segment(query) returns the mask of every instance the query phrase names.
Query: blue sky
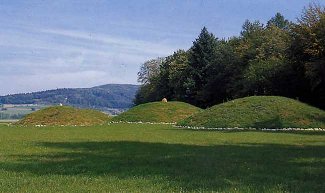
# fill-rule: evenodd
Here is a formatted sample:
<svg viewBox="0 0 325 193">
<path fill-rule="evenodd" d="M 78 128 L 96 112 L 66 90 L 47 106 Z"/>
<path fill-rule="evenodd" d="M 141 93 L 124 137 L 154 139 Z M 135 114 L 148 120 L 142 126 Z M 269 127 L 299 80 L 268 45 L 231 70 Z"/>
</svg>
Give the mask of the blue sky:
<svg viewBox="0 0 325 193">
<path fill-rule="evenodd" d="M 325 0 L 312 1 L 302 0 L 90 0 L 47 0 L 29 1 L 4 0 L 0 2 L 0 95 L 28 92 L 50 89 L 69 87 L 88 87 L 110 83 L 129 83 L 136 84 L 137 74 L 141 64 L 148 59 L 169 55 L 178 49 L 188 49 L 204 25 L 219 38 L 237 36 L 245 19 L 254 20 L 259 20 L 264 23 L 278 12 L 282 13 L 287 19 L 294 21 L 300 14 L 303 8 L 311 2 L 316 2 L 324 6 Z"/>
</svg>

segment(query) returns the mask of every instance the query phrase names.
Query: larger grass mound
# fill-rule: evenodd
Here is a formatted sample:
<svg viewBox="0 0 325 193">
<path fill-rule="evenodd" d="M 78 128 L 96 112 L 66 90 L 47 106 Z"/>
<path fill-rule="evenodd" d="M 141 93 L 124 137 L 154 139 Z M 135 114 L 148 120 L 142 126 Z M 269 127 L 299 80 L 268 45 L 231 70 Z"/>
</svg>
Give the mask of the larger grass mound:
<svg viewBox="0 0 325 193">
<path fill-rule="evenodd" d="M 142 122 L 176 122 L 185 118 L 191 115 L 200 111 L 200 108 L 194 106 L 187 103 L 174 101 L 172 102 L 154 102 L 138 105 L 123 113 L 118 116 L 113 118 L 113 121 Z"/>
<path fill-rule="evenodd" d="M 325 111 L 319 109 L 289 98 L 273 96 L 252 96 L 254 97 L 249 97 L 238 99 L 214 106 L 202 112 L 187 118 L 179 122 L 178 125 L 185 126 L 212 128 L 231 128 L 235 127 L 248 128 L 250 127 L 257 128 L 325 128 Z"/>
<path fill-rule="evenodd" d="M 69 126 L 75 125 L 80 126 L 98 125 L 106 123 L 109 119 L 108 115 L 98 111 L 86 109 L 79 109 L 71 107 L 65 106 L 56 106 L 52 107 L 48 107 L 30 114 L 26 116 L 21 120 L 14 124 L 19 125 L 41 125 L 56 126 L 60 125 Z"/>
</svg>

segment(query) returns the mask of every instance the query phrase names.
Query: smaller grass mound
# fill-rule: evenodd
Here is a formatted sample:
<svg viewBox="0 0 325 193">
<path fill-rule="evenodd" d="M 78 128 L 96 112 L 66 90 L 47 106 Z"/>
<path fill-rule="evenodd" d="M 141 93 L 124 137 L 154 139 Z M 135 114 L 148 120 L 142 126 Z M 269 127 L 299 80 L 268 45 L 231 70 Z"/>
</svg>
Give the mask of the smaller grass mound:
<svg viewBox="0 0 325 193">
<path fill-rule="evenodd" d="M 216 105 L 200 113 L 198 113 L 177 123 L 180 126 L 203 127 L 208 128 L 232 128 L 236 127 L 243 128 L 271 128 L 269 129 L 278 128 L 325 128 L 325 111 L 319 109 L 289 98 L 274 96 L 254 96 L 252 97 L 247 97 L 230 101 L 222 104 Z"/>
<path fill-rule="evenodd" d="M 173 101 L 171 102 L 154 102 L 143 104 L 136 106 L 125 112 L 113 118 L 112 121 L 138 122 L 150 122 L 163 123 L 161 122 L 169 123 L 173 123 L 183 119 L 191 115 L 200 111 L 201 109 L 187 103 L 181 102 Z"/>
<path fill-rule="evenodd" d="M 85 109 L 79 109 L 67 106 L 52 106 L 54 107 L 49 107 L 35 112 L 27 115 L 21 120 L 15 123 L 15 125 L 30 126 L 40 125 L 53 126 L 81 126 L 100 125 L 105 123 L 109 121 L 109 116 L 101 112 L 95 110 Z"/>
</svg>

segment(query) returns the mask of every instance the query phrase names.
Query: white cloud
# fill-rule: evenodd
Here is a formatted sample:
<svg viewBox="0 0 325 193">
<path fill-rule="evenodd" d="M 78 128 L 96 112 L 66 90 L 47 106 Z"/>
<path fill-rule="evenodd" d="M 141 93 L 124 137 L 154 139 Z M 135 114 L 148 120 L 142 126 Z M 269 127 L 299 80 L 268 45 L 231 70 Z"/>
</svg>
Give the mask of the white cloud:
<svg viewBox="0 0 325 193">
<path fill-rule="evenodd" d="M 0 29 L 0 56 L 2 59 L 0 62 L 0 95 L 19 92 L 24 92 L 35 91 L 60 87 L 84 87 L 93 86 L 110 83 L 136 83 L 137 73 L 141 64 L 146 60 L 160 56 L 167 56 L 177 49 L 172 46 L 166 45 L 162 43 L 146 41 L 103 34 L 85 33 L 87 32 L 59 29 L 39 29 L 24 28 L 20 30 L 7 28 L 5 29 Z"/>
<path fill-rule="evenodd" d="M 177 49 L 177 48 L 166 45 L 164 45 L 158 42 L 156 43 L 127 38 L 117 37 L 112 36 L 108 35 L 90 33 L 79 31 L 68 30 L 60 29 L 43 29 L 45 30 L 40 30 L 40 32 L 51 34 L 64 36 L 67 37 L 80 39 L 86 41 L 90 41 L 98 43 L 100 43 L 112 46 L 125 49 L 125 51 L 131 51 L 142 54 L 146 54 L 165 55 L 170 54 Z"/>
</svg>

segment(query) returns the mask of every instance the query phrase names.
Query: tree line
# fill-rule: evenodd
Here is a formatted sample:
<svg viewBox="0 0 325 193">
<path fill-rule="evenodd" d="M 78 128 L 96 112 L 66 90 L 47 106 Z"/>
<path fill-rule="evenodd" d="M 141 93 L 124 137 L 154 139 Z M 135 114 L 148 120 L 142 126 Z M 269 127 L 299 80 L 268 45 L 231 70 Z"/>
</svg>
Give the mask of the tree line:
<svg viewBox="0 0 325 193">
<path fill-rule="evenodd" d="M 308 5 L 303 11 L 297 22 L 290 22 L 278 13 L 265 24 L 258 21 L 245 21 L 239 36 L 226 39 L 218 39 L 204 27 L 190 49 L 176 51 L 171 55 L 164 58 L 153 59 L 144 63 L 138 73 L 138 81 L 142 84 L 136 95 L 135 104 L 160 100 L 165 97 L 170 100 L 184 101 L 200 107 L 205 108 L 229 100 L 242 97 L 256 95 L 276 95 L 294 98 L 321 108 L 325 109 L 325 8 L 318 5 Z"/>
</svg>

